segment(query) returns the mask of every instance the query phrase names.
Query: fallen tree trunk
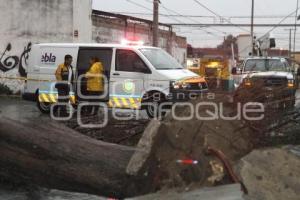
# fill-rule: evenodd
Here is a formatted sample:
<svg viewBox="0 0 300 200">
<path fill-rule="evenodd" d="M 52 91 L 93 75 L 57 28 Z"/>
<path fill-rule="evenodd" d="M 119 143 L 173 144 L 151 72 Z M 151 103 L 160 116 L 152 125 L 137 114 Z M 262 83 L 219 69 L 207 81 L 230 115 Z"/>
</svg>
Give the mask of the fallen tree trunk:
<svg viewBox="0 0 300 200">
<path fill-rule="evenodd" d="M 150 192 L 150 188 L 143 187 L 145 180 L 135 178 L 126 174 L 126 168 L 129 161 L 136 149 L 133 148 L 106 143 L 89 138 L 59 124 L 52 122 L 45 124 L 37 124 L 33 122 L 22 123 L 3 118 L 0 118 L 0 177 L 11 177 L 37 184 L 41 186 L 58 189 L 97 194 L 104 196 L 121 198 Z"/>
</svg>

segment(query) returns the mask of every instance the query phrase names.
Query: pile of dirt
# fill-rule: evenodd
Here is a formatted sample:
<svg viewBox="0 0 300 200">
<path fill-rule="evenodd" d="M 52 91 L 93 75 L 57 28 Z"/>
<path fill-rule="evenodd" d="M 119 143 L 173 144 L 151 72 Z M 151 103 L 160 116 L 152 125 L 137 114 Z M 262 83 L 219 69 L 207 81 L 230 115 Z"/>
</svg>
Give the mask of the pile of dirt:
<svg viewBox="0 0 300 200">
<path fill-rule="evenodd" d="M 264 118 L 258 121 L 245 120 L 244 118 L 239 119 L 227 120 L 220 116 L 221 108 L 224 116 L 235 116 L 237 112 L 237 108 L 235 103 L 230 101 L 230 97 L 223 95 L 216 95 L 214 99 L 201 98 L 193 102 L 194 109 L 199 102 L 207 102 L 214 103 L 219 109 L 219 118 L 211 120 L 200 120 L 195 117 L 188 120 L 177 120 L 174 116 L 170 115 L 161 122 L 157 131 L 159 136 L 152 155 L 155 158 L 156 164 L 157 187 L 161 189 L 178 188 L 189 189 L 232 183 L 232 178 L 229 173 L 225 169 L 223 161 L 216 156 L 207 154 L 208 147 L 218 150 L 225 154 L 227 160 L 233 167 L 243 157 L 252 151 L 252 150 L 274 145 L 281 145 L 290 142 L 290 137 L 294 136 L 299 138 L 299 130 L 300 115 L 298 111 L 290 111 L 275 109 L 267 107 L 264 114 Z M 215 113 L 215 107 L 210 105 L 206 105 L 195 111 L 201 116 L 211 116 L 211 113 Z M 177 107 L 175 112 L 177 117 L 190 116 L 191 112 L 190 106 Z M 272 132 L 282 132 L 281 140 L 275 144 Z M 177 161 L 185 159 L 197 161 L 198 164 L 186 165 Z M 298 139 L 293 142 L 300 145 L 299 139 Z M 273 164 L 268 166 L 271 168 Z"/>
<path fill-rule="evenodd" d="M 254 146 L 252 138 L 254 137 L 255 131 L 249 127 L 245 121 L 241 120 L 226 120 L 221 118 L 210 120 L 199 120 L 195 115 L 192 119 L 186 120 L 179 120 L 170 114 L 162 121 L 157 121 L 157 125 L 151 125 L 158 127 L 155 134 L 155 141 L 152 145 L 152 151 L 149 156 L 147 167 L 143 173 L 155 177 L 155 185 L 157 190 L 161 190 L 175 188 L 191 189 L 206 186 L 211 186 L 232 183 L 223 166 L 222 161 L 215 156 L 207 154 L 207 146 L 222 151 L 226 156 L 229 163 L 233 164 L 252 150 Z M 226 103 L 229 99 L 223 95 L 212 100 L 202 98 L 192 102 L 195 107 L 197 103 L 206 101 L 216 103 L 219 107 L 219 103 L 223 103 L 224 116 L 231 116 L 235 113 L 235 109 L 232 104 Z M 191 112 L 190 106 L 177 106 L 175 112 L 177 117 L 190 116 Z M 210 116 L 209 112 L 214 112 L 215 107 L 207 105 L 208 106 L 202 106 L 196 111 L 202 116 Z M 179 162 L 183 160 L 192 160 L 196 162 L 190 165 Z M 156 173 L 148 173 L 153 171 Z"/>
</svg>

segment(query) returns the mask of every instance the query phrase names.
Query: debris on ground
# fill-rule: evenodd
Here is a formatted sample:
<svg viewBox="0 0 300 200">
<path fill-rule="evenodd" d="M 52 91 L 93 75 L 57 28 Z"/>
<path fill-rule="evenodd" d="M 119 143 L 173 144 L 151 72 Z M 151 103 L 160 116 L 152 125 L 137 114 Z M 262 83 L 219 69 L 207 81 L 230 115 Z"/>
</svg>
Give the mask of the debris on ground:
<svg viewBox="0 0 300 200">
<path fill-rule="evenodd" d="M 207 154 L 207 148 L 210 147 L 218 150 L 224 154 L 229 164 L 232 166 L 254 149 L 273 145 L 274 140 L 278 140 L 278 137 L 270 137 L 270 133 L 284 131 L 283 138 L 275 144 L 285 143 L 287 138 L 287 132 L 292 130 L 294 123 L 297 123 L 297 112 L 282 113 L 268 109 L 264 120 L 255 123 L 247 121 L 243 119 L 231 120 L 225 120 L 221 118 L 205 121 L 197 119 L 195 116 L 189 120 L 176 120 L 169 114 L 164 120 L 139 120 L 125 121 L 111 120 L 106 128 L 90 130 L 84 129 L 77 127 L 73 128 L 78 131 L 94 138 L 114 143 L 118 140 L 114 138 L 125 138 L 121 144 L 134 146 L 138 149 L 131 159 L 127 167 L 127 174 L 137 176 L 154 176 L 154 187 L 158 190 L 162 190 L 176 188 L 184 188 L 195 189 L 207 186 L 213 186 L 233 183 L 232 174 L 225 168 L 222 160 L 214 155 Z M 230 98 L 225 95 L 219 95 L 214 99 L 209 101 L 223 106 L 223 115 L 229 117 L 234 115 L 236 111 L 235 104 L 230 103 Z M 189 116 L 191 111 L 187 106 L 179 106 L 176 110 L 176 115 L 179 117 Z M 197 111 L 200 116 L 208 116 L 208 111 L 213 112 L 214 107 L 208 106 L 203 106 Z M 202 98 L 193 102 L 193 105 L 206 100 Z M 74 126 L 75 120 L 66 125 L 70 127 Z M 88 118 L 93 122 L 94 118 Z"/>
<path fill-rule="evenodd" d="M 65 125 L 72 129 L 92 138 L 106 142 L 123 145 L 128 146 L 136 146 L 142 135 L 150 120 L 148 119 L 119 120 L 112 118 L 114 117 L 109 117 L 108 123 L 105 127 L 101 128 L 87 128 L 81 127 L 78 123 L 77 118 L 73 118 L 69 121 L 65 122 Z M 84 124 L 98 124 L 102 123 L 103 117 L 100 115 L 88 115 L 81 118 L 81 119 Z"/>
<path fill-rule="evenodd" d="M 110 117 L 106 127 L 93 129 L 81 127 L 76 118 L 62 124 L 82 134 L 94 139 L 121 145 L 135 147 L 134 152 L 126 167 L 127 161 L 124 167 L 124 175 L 140 179 L 151 180 L 151 183 L 143 184 L 145 188 L 151 185 L 151 192 L 159 191 L 168 198 L 168 191 L 177 191 L 179 196 L 188 193 L 192 194 L 200 188 L 213 187 L 207 190 L 213 192 L 216 186 L 232 184 L 238 184 L 240 192 L 246 193 L 260 178 L 253 180 L 249 178 L 251 182 L 250 187 L 243 174 L 239 177 L 231 168 L 242 160 L 254 164 L 264 161 L 268 157 L 247 160 L 248 156 L 252 155 L 254 149 L 261 149 L 267 146 L 280 145 L 288 143 L 292 140 L 295 144 L 299 143 L 299 129 L 294 127 L 300 120 L 298 111 L 282 112 L 267 110 L 265 119 L 258 122 L 250 122 L 244 119 L 225 119 L 219 116 L 212 120 L 201 120 L 196 116 L 211 117 L 211 113 L 215 113 L 215 107 L 210 105 L 202 105 L 196 112 L 192 112 L 190 106 L 177 106 L 174 112 L 178 118 L 192 116 L 189 120 L 180 120 L 169 114 L 162 120 L 137 119 L 131 120 L 118 120 Z M 198 103 L 204 101 L 214 103 L 222 108 L 222 116 L 233 117 L 237 112 L 237 108 L 228 95 L 218 95 L 213 99 L 203 98 L 193 101 L 192 105 L 196 108 Z M 94 124 L 102 120 L 101 115 L 95 116 L 84 116 L 81 120 L 86 124 L 90 123 Z M 270 169 L 275 162 L 282 162 L 283 156 L 276 157 L 276 153 L 273 153 L 274 159 L 264 166 L 263 170 Z M 282 190 L 289 191 L 294 183 L 282 186 Z M 261 200 L 269 200 L 264 195 Z M 212 153 L 208 149 L 213 149 L 216 153 Z M 254 150 L 260 152 L 265 150 Z M 250 198 L 253 191 L 250 191 Z M 221 110 L 217 110 L 219 115 Z"/>
<path fill-rule="evenodd" d="M 228 173 L 222 167 L 222 162 L 217 156 L 207 154 L 207 148 L 210 147 L 219 150 L 225 154 L 230 164 L 232 164 L 253 150 L 252 138 L 255 132 L 248 127 L 246 123 L 240 120 L 232 120 L 228 121 L 220 118 L 219 119 L 204 121 L 195 117 L 189 120 L 176 120 L 170 115 L 161 121 L 152 121 L 150 128 L 146 130 L 140 142 L 137 146 L 138 149 L 133 157 L 127 168 L 127 172 L 135 174 L 143 173 L 149 176 L 155 176 L 155 183 L 157 190 L 176 188 L 184 188 L 188 187 L 192 189 L 207 186 L 232 183 Z M 184 107 L 177 107 L 176 112 L 179 117 L 189 116 L 191 109 Z M 214 108 L 210 106 L 203 106 L 198 111 L 202 117 L 207 115 L 207 111 Z M 234 111 L 230 105 L 224 105 L 224 115 L 228 116 Z M 178 162 L 178 160 L 185 160 L 196 161 L 191 163 Z M 217 103 L 224 102 L 223 98 L 214 100 Z M 151 138 L 150 144 L 146 144 L 142 141 L 148 140 Z M 153 138 L 149 137 L 151 134 Z"/>
<path fill-rule="evenodd" d="M 297 147 L 289 146 L 288 147 L 278 148 L 271 148 L 267 149 L 255 150 L 248 155 L 241 159 L 241 160 L 237 166 L 237 170 L 240 175 L 243 182 L 248 190 L 249 199 L 258 200 L 281 200 L 285 199 L 292 200 L 299 200 L 300 192 L 299 187 L 300 189 L 300 146 Z"/>
</svg>

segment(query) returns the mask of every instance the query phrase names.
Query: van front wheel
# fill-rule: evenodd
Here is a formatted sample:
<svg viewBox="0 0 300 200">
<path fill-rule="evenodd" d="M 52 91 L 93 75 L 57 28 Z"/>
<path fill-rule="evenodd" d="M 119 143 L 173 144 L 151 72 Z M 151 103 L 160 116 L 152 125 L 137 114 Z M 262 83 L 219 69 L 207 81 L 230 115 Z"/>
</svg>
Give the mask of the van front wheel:
<svg viewBox="0 0 300 200">
<path fill-rule="evenodd" d="M 152 119 L 153 118 L 158 117 L 158 110 L 160 103 L 158 102 L 151 102 L 151 103 L 149 102 L 147 106 L 146 104 L 146 110 L 148 117 Z"/>
<path fill-rule="evenodd" d="M 159 109 L 161 104 L 166 101 L 165 100 L 164 95 L 160 93 L 153 93 L 149 95 L 147 99 L 144 100 L 145 106 L 144 104 L 144 109 L 145 109 L 147 114 L 149 118 L 156 118 L 163 117 L 167 114 L 166 113 L 163 108 L 163 110 L 161 110 Z"/>
</svg>

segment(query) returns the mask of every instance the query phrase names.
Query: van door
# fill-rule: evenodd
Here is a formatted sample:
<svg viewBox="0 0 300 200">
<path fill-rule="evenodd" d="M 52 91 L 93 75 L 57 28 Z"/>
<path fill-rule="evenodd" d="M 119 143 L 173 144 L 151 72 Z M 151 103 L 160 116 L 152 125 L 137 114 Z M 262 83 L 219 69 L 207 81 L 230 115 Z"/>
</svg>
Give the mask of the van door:
<svg viewBox="0 0 300 200">
<path fill-rule="evenodd" d="M 99 59 L 102 64 L 104 68 L 104 87 L 107 92 L 105 92 L 106 95 L 101 99 L 98 100 L 104 102 L 109 102 L 109 85 L 111 66 L 112 61 L 113 49 L 111 48 L 100 48 L 81 47 L 79 50 L 77 63 L 75 80 L 80 84 L 75 84 L 76 92 L 76 96 L 79 101 L 85 101 L 89 99 L 84 97 L 86 97 L 87 87 L 87 81 L 85 77 L 84 79 L 84 76 L 89 69 L 90 68 L 90 64 L 89 62 L 92 57 L 95 57 Z"/>
<path fill-rule="evenodd" d="M 132 50 L 126 49 L 117 49 L 115 56 L 115 67 L 112 72 L 110 93 L 111 97 L 110 106 L 120 108 L 129 108 L 134 109 L 138 108 L 142 98 L 142 93 L 143 95 L 145 89 L 144 86 L 144 80 L 148 78 L 149 74 L 151 74 L 151 71 L 137 53 Z"/>
</svg>

